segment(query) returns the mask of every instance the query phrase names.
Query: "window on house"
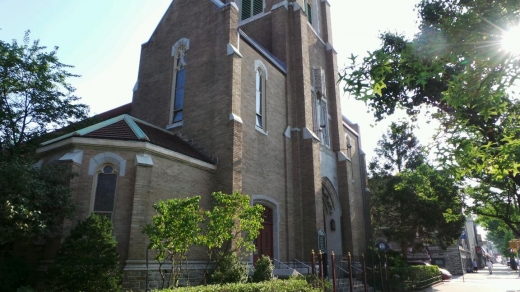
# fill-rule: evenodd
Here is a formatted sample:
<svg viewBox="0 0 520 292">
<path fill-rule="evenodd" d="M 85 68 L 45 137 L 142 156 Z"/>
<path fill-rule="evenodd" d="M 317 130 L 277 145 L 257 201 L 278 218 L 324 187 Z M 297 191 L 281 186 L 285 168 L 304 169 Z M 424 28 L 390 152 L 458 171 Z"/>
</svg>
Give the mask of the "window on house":
<svg viewBox="0 0 520 292">
<path fill-rule="evenodd" d="M 96 187 L 95 192 L 93 212 L 97 214 L 111 218 L 113 213 L 116 185 L 117 179 L 117 175 L 113 166 L 111 165 L 106 165 L 102 167 L 101 172 L 97 174 Z"/>
<path fill-rule="evenodd" d="M 248 19 L 249 18 L 255 15 L 259 14 L 263 12 L 263 1 L 265 0 L 243 0 L 242 3 L 242 20 Z"/>
<path fill-rule="evenodd" d="M 185 92 L 186 70 L 186 61 L 187 57 L 186 55 L 187 47 L 184 45 L 180 45 L 178 49 L 175 53 L 174 64 L 174 74 L 172 90 L 172 105 L 171 124 L 177 123 L 183 121 L 183 115 Z"/>
<path fill-rule="evenodd" d="M 266 125 L 266 105 L 267 107 L 266 98 L 266 88 L 268 77 L 268 72 L 266 66 L 259 60 L 255 60 L 255 108 L 255 126 L 257 130 L 259 130 L 265 134 L 267 134 Z"/>
<path fill-rule="evenodd" d="M 319 69 L 313 69 L 313 82 L 312 93 L 313 115 L 314 131 L 319 134 L 320 139 L 322 144 L 328 147 L 330 146 L 330 140 L 329 119 L 327 102 L 325 94 L 325 89 L 324 70 L 317 68 Z"/>
<path fill-rule="evenodd" d="M 322 144 L 326 146 L 330 146 L 329 129 L 329 122 L 327 104 L 326 99 L 322 98 L 319 103 L 319 123 L 321 137 L 320 137 Z"/>
<path fill-rule="evenodd" d="M 313 24 L 312 17 L 312 9 L 311 2 L 310 4 L 307 0 L 306 6 L 306 10 L 307 16 L 309 23 Z"/>
<path fill-rule="evenodd" d="M 264 117 L 263 113 L 265 111 L 263 110 L 264 106 L 264 79 L 262 75 L 263 75 L 260 68 L 259 67 L 256 71 L 256 126 L 260 128 L 264 128 Z"/>
</svg>

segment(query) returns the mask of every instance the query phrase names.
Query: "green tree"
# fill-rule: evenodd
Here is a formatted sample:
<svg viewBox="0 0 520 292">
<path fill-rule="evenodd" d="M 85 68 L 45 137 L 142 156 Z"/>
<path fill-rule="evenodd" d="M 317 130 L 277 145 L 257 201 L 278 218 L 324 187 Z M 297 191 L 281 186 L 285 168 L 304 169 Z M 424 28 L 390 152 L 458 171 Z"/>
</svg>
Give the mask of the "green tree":
<svg viewBox="0 0 520 292">
<path fill-rule="evenodd" d="M 172 277 L 171 285 L 176 287 L 179 283 L 182 269 L 182 265 L 186 260 L 186 254 L 192 246 L 200 243 L 201 239 L 201 230 L 199 226 L 203 220 L 203 212 L 199 207 L 200 196 L 181 199 L 172 199 L 165 201 L 160 201 L 153 206 L 157 214 L 152 217 L 152 223 L 145 226 L 143 232 L 148 235 L 150 242 L 147 248 L 156 250 L 155 258 L 160 264 L 159 269 L 162 279 L 164 288 L 165 282 L 171 280 L 166 278 L 165 270 L 161 266 L 166 262 L 171 263 L 171 270 L 170 277 Z"/>
<path fill-rule="evenodd" d="M 68 78 L 77 76 L 67 71 L 71 66 L 60 63 L 57 54 L 57 46 L 50 52 L 45 51 L 46 47 L 40 45 L 38 40 L 30 42 L 28 30 L 24 38 L 24 43 L 20 44 L 14 39 L 11 44 L 0 40 L 0 149 L 15 149 L 31 140 L 40 136 L 49 130 L 64 126 L 72 121 L 86 118 L 88 111 L 88 106 L 77 103 L 79 98 L 72 94 L 75 89 L 66 82 Z"/>
<path fill-rule="evenodd" d="M 479 217 L 476 221 L 479 225 L 485 229 L 487 233 L 486 235 L 486 239 L 494 243 L 502 255 L 508 257 L 510 256 L 509 247 L 509 241 L 516 238 L 513 233 L 508 226 L 501 221 L 493 218 L 487 217 Z"/>
<path fill-rule="evenodd" d="M 457 179 L 470 179 L 483 186 L 471 193 L 478 204 L 467 206 L 469 211 L 503 221 L 516 235 L 520 237 L 520 126 L 520 102 L 514 90 L 520 70 L 519 56 L 500 47 L 505 32 L 518 25 L 520 0 L 501 1 L 497 0 L 422 0 L 417 5 L 420 32 L 411 40 L 397 34 L 387 33 L 381 34 L 382 46 L 357 63 L 356 57 L 352 56 L 353 64 L 342 73 L 341 78 L 345 83 L 345 90 L 357 98 L 365 101 L 374 114 L 376 121 L 394 113 L 397 108 L 404 108 L 414 119 L 421 110 L 431 118 L 439 121 L 441 126 L 436 142 L 439 162 Z M 495 188 L 501 191 L 488 191 Z"/>
<path fill-rule="evenodd" d="M 47 238 L 57 236 L 61 233 L 63 218 L 72 218 L 74 208 L 71 198 L 71 191 L 68 186 L 69 180 L 72 176 L 68 168 L 58 165 L 44 165 L 40 168 L 36 168 L 31 162 L 21 158 L 14 157 L 8 160 L 0 160 L 0 250 L 10 250 L 14 242 L 34 240 L 40 238 Z"/>
<path fill-rule="evenodd" d="M 41 136 L 47 131 L 66 125 L 72 121 L 85 118 L 88 110 L 88 106 L 77 103 L 78 98 L 73 95 L 74 90 L 66 79 L 77 76 L 66 71 L 72 67 L 59 62 L 56 49 L 49 51 L 37 41 L 30 42 L 27 31 L 22 45 L 15 40 L 10 43 L 0 40 L 0 249 L 6 251 L 16 241 L 59 235 L 62 219 L 72 216 L 73 209 L 70 190 L 68 186 L 71 177 L 70 169 L 53 165 L 49 165 L 38 168 L 34 166 L 38 159 L 34 151 Z"/>
<path fill-rule="evenodd" d="M 238 254 L 243 251 L 252 252 L 256 248 L 252 241 L 256 239 L 262 227 L 263 218 L 262 217 L 263 207 L 260 205 L 250 205 L 250 196 L 237 192 L 230 194 L 226 194 L 219 192 L 212 193 L 213 201 L 213 205 L 212 210 L 205 211 L 206 219 L 206 225 L 202 239 L 202 245 L 206 248 L 209 261 L 214 261 L 212 272 L 219 269 L 222 262 L 228 260 L 232 254 Z M 206 267 L 206 278 L 208 273 Z"/>
<path fill-rule="evenodd" d="M 408 247 L 415 247 L 419 248 L 425 245 L 438 244 L 444 247 L 453 243 L 458 238 L 464 220 L 462 214 L 462 205 L 459 190 L 454 180 L 448 173 L 438 170 L 426 163 L 417 139 L 412 132 L 413 128 L 407 123 L 392 123 L 386 135 L 379 141 L 376 151 L 378 155 L 370 164 L 370 171 L 369 188 L 372 193 L 372 217 L 374 227 L 385 235 L 389 240 L 399 242 L 402 251 L 406 258 Z"/>
<path fill-rule="evenodd" d="M 93 214 L 83 221 L 79 222 L 62 244 L 55 259 L 55 263 L 48 272 L 49 278 L 50 286 L 53 291 L 80 291 L 84 292 L 91 291 L 121 291 L 122 272 L 119 266 L 119 256 L 116 250 L 116 242 L 112 232 L 112 221 L 106 217 Z"/>
</svg>

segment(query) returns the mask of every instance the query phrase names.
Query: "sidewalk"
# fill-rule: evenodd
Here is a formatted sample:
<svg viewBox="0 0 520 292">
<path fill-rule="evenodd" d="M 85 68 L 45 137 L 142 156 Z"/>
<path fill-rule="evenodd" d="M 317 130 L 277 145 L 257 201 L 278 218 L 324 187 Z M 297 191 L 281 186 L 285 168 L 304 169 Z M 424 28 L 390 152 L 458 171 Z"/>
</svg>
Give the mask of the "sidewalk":
<svg viewBox="0 0 520 292">
<path fill-rule="evenodd" d="M 453 276 L 451 280 L 427 289 L 422 292 L 462 292 L 466 291 L 471 292 L 520 292 L 520 279 L 518 276 L 518 271 L 513 271 L 507 266 L 499 264 L 494 264 L 493 273 L 491 276 L 487 268 L 479 270 L 478 273 L 466 273 L 464 276 L 460 275 Z"/>
</svg>

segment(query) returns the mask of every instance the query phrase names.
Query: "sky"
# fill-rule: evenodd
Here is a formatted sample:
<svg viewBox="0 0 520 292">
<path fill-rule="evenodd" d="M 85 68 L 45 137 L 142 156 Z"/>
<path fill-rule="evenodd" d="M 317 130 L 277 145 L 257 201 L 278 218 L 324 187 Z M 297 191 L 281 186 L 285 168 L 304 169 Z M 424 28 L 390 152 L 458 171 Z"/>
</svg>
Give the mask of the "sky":
<svg viewBox="0 0 520 292">
<path fill-rule="evenodd" d="M 0 40 L 11 42 L 12 38 L 22 42 L 25 30 L 31 30 L 30 39 L 39 39 L 41 44 L 51 49 L 55 46 L 59 46 L 58 55 L 60 62 L 75 66 L 69 71 L 82 76 L 68 81 L 77 89 L 76 95 L 83 97 L 81 101 L 91 107 L 91 114 L 97 114 L 132 101 L 132 92 L 137 76 L 141 44 L 147 41 L 172 0 L 46 0 L 0 0 Z M 339 69 L 349 62 L 347 58 L 352 54 L 362 57 L 380 45 L 379 34 L 385 31 L 397 32 L 412 37 L 417 31 L 417 16 L 414 10 L 415 0 L 328 0 L 331 5 L 333 36 L 333 45 L 338 54 Z M 341 94 L 343 114 L 361 127 L 362 147 L 369 162 L 374 156 L 373 149 L 390 122 L 388 120 L 374 125 L 373 115 L 367 113 L 367 109 L 364 103 Z M 418 138 L 425 145 L 433 133 L 433 126 L 422 122 Z"/>
</svg>

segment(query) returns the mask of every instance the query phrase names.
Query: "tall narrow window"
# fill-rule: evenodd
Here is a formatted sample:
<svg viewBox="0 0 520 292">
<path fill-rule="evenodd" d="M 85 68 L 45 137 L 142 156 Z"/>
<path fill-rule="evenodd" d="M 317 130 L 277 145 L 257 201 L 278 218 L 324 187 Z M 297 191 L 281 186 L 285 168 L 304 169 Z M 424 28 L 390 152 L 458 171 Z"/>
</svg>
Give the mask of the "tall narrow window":
<svg viewBox="0 0 520 292">
<path fill-rule="evenodd" d="M 322 144 L 328 147 L 330 146 L 329 129 L 329 122 L 328 109 L 326 97 L 325 82 L 324 71 L 318 67 L 313 70 L 313 85 L 311 94 L 312 98 L 313 112 L 313 116 L 314 130 L 318 133 Z"/>
<path fill-rule="evenodd" d="M 107 216 L 111 219 L 114 207 L 115 191 L 116 189 L 117 175 L 112 165 L 106 165 L 102 167 L 100 174 L 98 173 L 95 193 L 94 202 L 93 212 L 100 215 Z"/>
<path fill-rule="evenodd" d="M 242 20 L 248 19 L 249 18 L 255 15 L 259 14 L 263 12 L 263 1 L 265 0 L 243 0 L 242 3 Z"/>
<path fill-rule="evenodd" d="M 180 45 L 178 49 L 175 53 L 174 66 L 174 80 L 172 88 L 173 101 L 171 124 L 177 123 L 183 121 L 184 98 L 185 96 L 186 66 L 186 53 L 187 49 L 185 45 Z"/>
<path fill-rule="evenodd" d="M 319 115 L 320 131 L 321 135 L 320 139 L 321 139 L 323 145 L 328 146 L 330 146 L 329 129 L 329 122 L 327 104 L 326 99 L 322 98 L 319 103 Z"/>
<path fill-rule="evenodd" d="M 264 96 L 263 89 L 263 78 L 261 70 L 258 68 L 256 71 L 256 126 L 260 128 L 264 128 L 263 113 L 263 94 Z"/>
<path fill-rule="evenodd" d="M 309 22 L 310 23 L 312 24 L 313 23 L 312 18 L 312 7 L 311 3 L 308 2 L 310 1 L 307 1 L 306 6 L 307 17 Z"/>
<path fill-rule="evenodd" d="M 255 60 L 255 115 L 255 126 L 257 130 L 259 130 L 265 134 L 267 134 L 266 125 L 266 105 L 267 107 L 266 98 L 266 88 L 268 77 L 268 72 L 266 66 L 259 60 Z"/>
</svg>

